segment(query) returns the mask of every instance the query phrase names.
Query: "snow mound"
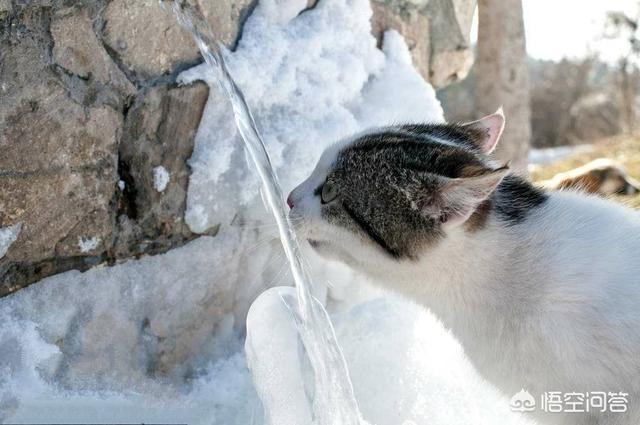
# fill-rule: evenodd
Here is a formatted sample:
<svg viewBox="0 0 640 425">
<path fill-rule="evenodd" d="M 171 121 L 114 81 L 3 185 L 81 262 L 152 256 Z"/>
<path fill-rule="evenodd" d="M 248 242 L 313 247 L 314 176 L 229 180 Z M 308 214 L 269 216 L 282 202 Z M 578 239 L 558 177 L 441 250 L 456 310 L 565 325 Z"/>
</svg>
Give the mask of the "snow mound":
<svg viewBox="0 0 640 425">
<path fill-rule="evenodd" d="M 376 41 L 370 32 L 371 9 L 367 0 L 323 0 L 313 9 L 300 13 L 307 5 L 304 1 L 285 1 L 265 0 L 260 2 L 248 20 L 236 51 L 225 56 L 231 73 L 243 92 L 253 112 L 283 189 L 286 193 L 309 174 L 322 151 L 337 140 L 372 126 L 382 126 L 399 122 L 443 121 L 443 113 L 432 89 L 412 66 L 408 48 L 400 35 L 392 31 L 385 36 L 383 52 L 376 48 Z M 217 86 L 207 66 L 201 65 L 183 72 L 178 81 L 187 84 L 196 80 L 205 80 L 210 86 L 211 90 L 195 140 L 194 153 L 189 162 L 192 169 L 188 194 L 186 221 L 193 232 L 202 232 L 221 222 L 228 221 L 239 208 L 252 208 L 260 185 L 256 175 L 246 166 L 242 143 L 235 127 L 228 101 Z"/>
<path fill-rule="evenodd" d="M 98 246 L 100 242 L 100 238 L 96 237 L 92 237 L 87 239 L 81 238 L 78 239 L 78 245 L 82 253 L 87 253 L 92 251 Z"/>
<path fill-rule="evenodd" d="M 11 245 L 17 238 L 20 232 L 22 227 L 21 223 L 14 224 L 16 225 L 0 228 L 0 259 L 3 258 Z"/>
<path fill-rule="evenodd" d="M 364 417 L 370 424 L 383 425 L 411 424 L 416 425 L 486 424 L 524 425 L 530 422 L 510 411 L 509 402 L 484 384 L 465 358 L 459 345 L 427 311 L 393 296 L 368 300 L 342 314 L 334 315 L 335 328 L 349 367 L 357 399 Z M 290 307 L 296 304 L 295 289 L 288 287 L 277 287 L 264 292 L 252 305 L 247 321 L 247 335 L 245 350 L 256 388 L 265 406 L 266 424 L 283 425 L 312 425 L 309 395 L 314 391 L 306 386 L 310 372 L 309 365 L 305 363 Z"/>
<path fill-rule="evenodd" d="M 170 173 L 162 166 L 158 166 L 153 168 L 153 184 L 155 189 L 159 192 L 163 192 L 166 188 L 170 180 Z"/>
</svg>

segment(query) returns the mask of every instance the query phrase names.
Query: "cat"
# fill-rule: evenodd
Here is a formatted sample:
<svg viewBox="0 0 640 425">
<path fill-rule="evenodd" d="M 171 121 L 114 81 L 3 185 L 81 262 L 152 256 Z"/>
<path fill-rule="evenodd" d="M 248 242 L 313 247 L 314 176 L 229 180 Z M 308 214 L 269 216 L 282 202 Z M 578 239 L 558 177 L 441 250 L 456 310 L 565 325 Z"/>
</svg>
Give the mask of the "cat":
<svg viewBox="0 0 640 425">
<path fill-rule="evenodd" d="M 501 111 L 474 122 L 463 124 L 430 124 L 400 125 L 370 130 L 332 145 L 322 155 L 310 177 L 292 191 L 287 200 L 299 236 L 323 257 L 341 262 L 371 277 L 376 284 L 429 308 L 454 335 L 479 373 L 509 397 L 525 389 L 540 403 L 543 393 L 623 392 L 606 397 L 624 405 L 625 412 L 607 412 L 571 413 L 547 413 L 540 404 L 533 414 L 543 424 L 640 424 L 640 213 L 609 201 L 572 191 L 547 192 L 522 179 L 491 158 L 506 123 Z"/>
</svg>

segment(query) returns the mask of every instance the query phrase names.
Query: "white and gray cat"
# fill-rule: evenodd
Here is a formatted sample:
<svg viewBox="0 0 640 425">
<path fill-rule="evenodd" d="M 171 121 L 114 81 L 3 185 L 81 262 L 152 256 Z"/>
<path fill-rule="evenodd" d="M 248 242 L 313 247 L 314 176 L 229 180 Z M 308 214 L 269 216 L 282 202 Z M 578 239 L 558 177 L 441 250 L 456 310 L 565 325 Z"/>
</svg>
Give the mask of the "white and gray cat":
<svg viewBox="0 0 640 425">
<path fill-rule="evenodd" d="M 586 413 L 536 413 L 543 423 L 578 424 L 640 424 L 640 213 L 612 202 L 576 192 L 544 192 L 499 166 L 490 158 L 504 127 L 504 116 L 500 112 L 464 125 L 436 124 L 394 126 L 368 131 L 337 144 L 325 151 L 311 176 L 291 193 L 288 202 L 300 235 L 322 256 L 341 261 L 374 278 L 377 283 L 430 309 L 461 342 L 469 358 L 483 376 L 510 397 L 524 388 L 536 397 L 545 392 L 579 393 L 598 392 L 628 393 L 627 413 L 593 411 Z"/>
</svg>

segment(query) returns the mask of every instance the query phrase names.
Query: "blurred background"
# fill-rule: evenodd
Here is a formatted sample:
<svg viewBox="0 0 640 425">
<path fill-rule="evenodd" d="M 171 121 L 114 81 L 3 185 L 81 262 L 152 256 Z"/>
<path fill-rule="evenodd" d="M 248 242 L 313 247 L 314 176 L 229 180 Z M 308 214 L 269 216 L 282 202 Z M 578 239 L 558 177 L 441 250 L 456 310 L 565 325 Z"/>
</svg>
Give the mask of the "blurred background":
<svg viewBox="0 0 640 425">
<path fill-rule="evenodd" d="M 640 201 L 633 176 L 640 177 L 640 143 L 637 132 L 640 43 L 638 29 L 640 14 L 640 4 L 634 0 L 584 1 L 522 0 L 520 9 L 518 1 L 479 0 L 472 25 L 471 41 L 476 61 L 465 78 L 437 91 L 449 121 L 468 121 L 491 112 L 495 105 L 504 104 L 508 123 L 499 155 L 523 171 L 555 188 L 571 184 L 640 207 Z"/>
</svg>

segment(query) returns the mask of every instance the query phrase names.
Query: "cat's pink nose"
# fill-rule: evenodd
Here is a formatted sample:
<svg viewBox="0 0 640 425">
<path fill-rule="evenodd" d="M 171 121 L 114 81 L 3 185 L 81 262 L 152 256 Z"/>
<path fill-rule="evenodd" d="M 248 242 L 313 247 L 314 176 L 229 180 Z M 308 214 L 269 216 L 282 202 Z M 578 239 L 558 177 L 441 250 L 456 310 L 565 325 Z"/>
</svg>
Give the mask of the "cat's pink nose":
<svg viewBox="0 0 640 425">
<path fill-rule="evenodd" d="M 294 206 L 294 204 L 292 198 L 292 193 L 290 193 L 286 201 L 289 208 L 293 208 Z"/>
</svg>

